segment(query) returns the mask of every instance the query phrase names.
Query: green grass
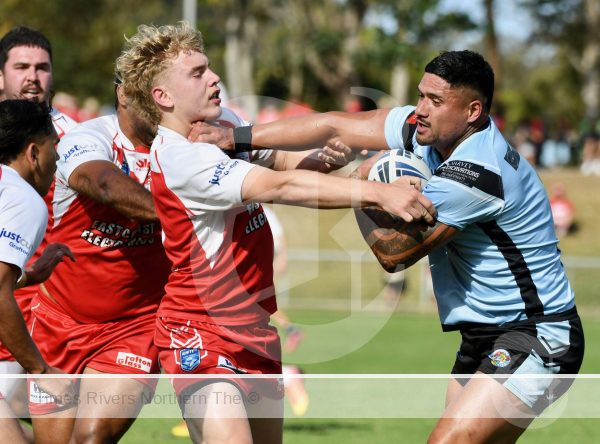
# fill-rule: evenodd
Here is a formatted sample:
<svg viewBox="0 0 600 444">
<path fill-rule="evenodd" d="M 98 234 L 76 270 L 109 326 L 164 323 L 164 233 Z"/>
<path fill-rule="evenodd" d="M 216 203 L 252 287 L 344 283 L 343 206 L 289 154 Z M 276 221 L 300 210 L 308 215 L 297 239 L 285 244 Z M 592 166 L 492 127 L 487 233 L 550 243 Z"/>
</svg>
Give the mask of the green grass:
<svg viewBox="0 0 600 444">
<path fill-rule="evenodd" d="M 306 373 L 315 374 L 448 374 L 459 342 L 458 333 L 441 333 L 437 318 L 431 314 L 364 314 L 355 320 L 355 326 L 338 326 L 339 322 L 349 318 L 348 314 L 340 312 L 301 311 L 292 313 L 293 317 L 307 327 L 307 339 L 295 353 L 286 357 L 286 361 L 299 363 Z M 304 443 L 315 444 L 338 442 L 363 444 L 395 442 L 412 443 L 424 442 L 435 422 L 433 411 L 427 418 L 348 418 L 310 418 L 292 418 L 285 421 L 284 442 L 288 444 Z M 594 419 L 561 419 L 541 422 L 525 433 L 521 441 L 525 443 L 568 442 L 593 443 L 600 439 L 599 422 Z M 306 383 L 313 400 L 307 415 L 312 417 L 319 408 L 314 399 L 325 398 L 332 416 L 337 415 L 335 407 L 346 408 L 346 403 L 352 402 L 360 387 L 347 392 L 339 389 L 350 386 L 345 381 L 308 379 Z M 139 419 L 122 441 L 129 444 L 154 442 L 181 443 L 187 441 L 169 436 L 169 429 L 179 421 L 172 419 Z M 600 319 L 586 317 L 584 312 L 584 318 L 588 347 L 582 373 L 600 374 L 600 348 L 592 346 L 600 340 Z M 400 412 L 410 412 L 419 397 L 412 394 L 411 384 L 401 386 L 409 394 L 388 400 L 392 409 L 397 405 Z M 441 380 L 438 400 L 434 400 L 441 408 L 445 381 Z M 330 331 L 311 331 L 310 325 L 340 330 Z M 427 384 L 422 380 L 415 380 L 414 384 Z M 316 357 L 336 356 L 332 359 L 317 358 Z M 389 417 L 396 413 L 390 412 L 383 415 Z M 310 337 L 312 334 L 325 334 L 321 336 Z M 417 387 L 418 393 L 424 389 Z"/>
<path fill-rule="evenodd" d="M 349 263 L 291 263 L 288 278 L 291 284 L 290 299 L 292 307 L 310 307 L 312 310 L 294 310 L 290 312 L 292 319 L 303 326 L 307 338 L 296 353 L 285 357 L 286 361 L 301 365 L 307 374 L 448 374 L 459 342 L 458 334 L 441 332 L 434 305 L 428 301 L 420 301 L 419 269 L 414 268 L 407 271 L 408 290 L 395 311 L 383 305 L 377 313 L 364 309 L 381 294 L 381 273 L 377 265 L 370 262 L 370 254 L 355 225 L 353 213 L 347 210 L 319 211 L 278 206 L 278 213 L 286 229 L 289 247 L 293 249 L 334 249 L 342 251 L 363 251 L 365 258 L 357 269 L 350 269 Z M 285 420 L 284 439 L 285 444 L 320 444 L 341 442 L 345 444 L 398 443 L 423 443 L 435 423 L 435 418 L 408 419 L 360 418 L 340 419 L 323 417 L 318 419 L 294 418 Z M 561 241 L 560 246 L 564 254 L 570 256 L 600 256 L 600 237 L 597 232 L 597 217 L 600 206 L 600 179 L 580 176 L 575 169 L 539 174 L 546 185 L 563 182 L 576 206 L 578 230 Z M 568 270 L 584 324 L 587 348 L 582 373 L 600 375 L 600 288 L 599 269 Z M 584 444 L 600 442 L 599 415 L 592 413 L 593 419 L 574 419 L 544 420 L 534 423 L 519 442 L 530 444 L 575 442 Z M 128 443 L 183 443 L 187 440 L 170 437 L 169 430 L 179 419 L 139 419 L 121 442 Z M 324 387 L 313 380 L 306 380 L 313 400 L 308 415 L 316 410 L 315 401 L 322 393 L 335 395 L 339 382 L 330 380 Z M 395 405 L 411 408 L 417 400 L 416 395 L 394 399 Z M 338 311 L 319 310 L 327 305 L 325 299 L 337 301 L 341 307 Z M 594 404 L 598 392 L 598 383 L 593 382 L 589 394 Z M 348 401 L 347 394 L 339 392 L 338 405 L 343 406 Z"/>
</svg>

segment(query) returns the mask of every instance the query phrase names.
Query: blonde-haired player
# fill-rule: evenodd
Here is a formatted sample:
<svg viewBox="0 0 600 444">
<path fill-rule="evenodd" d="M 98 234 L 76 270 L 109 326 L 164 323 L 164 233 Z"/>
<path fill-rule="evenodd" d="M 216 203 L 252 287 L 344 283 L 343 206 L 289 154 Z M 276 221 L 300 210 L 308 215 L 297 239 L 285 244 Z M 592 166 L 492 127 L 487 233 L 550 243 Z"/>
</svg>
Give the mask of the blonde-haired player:
<svg viewBox="0 0 600 444">
<path fill-rule="evenodd" d="M 174 378 L 174 385 L 193 440 L 197 442 L 278 443 L 282 440 L 281 391 L 277 379 L 229 378 L 235 374 L 281 374 L 279 336 L 269 322 L 270 315 L 277 309 L 273 287 L 273 243 L 270 228 L 259 202 L 276 202 L 320 208 L 379 206 L 409 221 L 422 218 L 432 222 L 433 209 L 429 201 L 410 185 L 371 183 L 295 170 L 298 164 L 289 153 L 266 151 L 258 160 L 269 168 L 250 163 L 254 153 L 243 153 L 243 158 L 229 157 L 215 145 L 191 143 L 186 139 L 194 122 L 218 119 L 222 112 L 217 75 L 210 69 L 200 33 L 181 22 L 178 26 L 140 26 L 117 60 L 117 68 L 122 75 L 124 92 L 143 115 L 160 126 L 151 151 L 152 173 L 152 192 L 157 212 L 163 226 L 165 249 L 174 266 L 159 309 L 155 342 L 159 348 L 162 367 L 170 374 L 197 374 L 199 379 Z M 221 379 L 202 379 L 203 374 L 220 374 Z"/>
</svg>

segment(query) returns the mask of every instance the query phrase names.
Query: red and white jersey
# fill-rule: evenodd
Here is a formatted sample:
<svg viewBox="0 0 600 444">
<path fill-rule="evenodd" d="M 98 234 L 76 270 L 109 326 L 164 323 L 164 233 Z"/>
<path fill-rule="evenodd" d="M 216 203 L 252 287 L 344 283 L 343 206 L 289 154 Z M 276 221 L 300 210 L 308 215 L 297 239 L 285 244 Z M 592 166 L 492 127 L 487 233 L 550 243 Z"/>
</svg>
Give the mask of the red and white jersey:
<svg viewBox="0 0 600 444">
<path fill-rule="evenodd" d="M 167 254 L 173 263 L 173 270 L 166 288 L 166 294 L 159 308 L 159 316 L 180 318 L 222 325 L 247 325 L 265 321 L 277 309 L 273 284 L 273 240 L 266 217 L 259 203 L 242 204 L 241 192 L 242 184 L 248 172 L 255 166 L 239 158 L 230 158 L 215 145 L 189 142 L 182 135 L 160 126 L 151 151 L 152 180 L 151 187 L 156 208 L 163 226 L 163 241 Z M 260 154 L 262 160 L 270 158 L 270 152 Z"/>
<path fill-rule="evenodd" d="M 79 124 L 70 117 L 59 111 L 55 109 L 52 109 L 50 114 L 53 122 L 53 124 L 59 138 L 62 138 L 65 134 Z"/>
<path fill-rule="evenodd" d="M 68 315 L 81 322 L 105 322 L 144 314 L 155 311 L 164 292 L 164 287 L 171 268 L 161 243 L 161 228 L 158 222 L 138 222 L 130 219 L 113 209 L 85 196 L 80 195 L 68 186 L 69 175 L 79 166 L 88 161 L 103 160 L 112 162 L 133 180 L 149 188 L 149 148 L 133 146 L 120 129 L 116 115 L 110 115 L 84 122 L 61 139 L 57 149 L 59 157 L 54 202 L 54 225 L 50 234 L 50 242 L 63 242 L 69 246 L 77 258 L 77 262 L 65 261 L 56 269 L 45 285 L 49 293 Z"/>
<path fill-rule="evenodd" d="M 32 186 L 28 183 L 13 169 L 5 165 L 0 165 L 0 261 L 17 266 L 23 272 L 27 263 L 40 243 L 45 232 L 46 226 L 46 209 L 42 199 Z"/>
</svg>

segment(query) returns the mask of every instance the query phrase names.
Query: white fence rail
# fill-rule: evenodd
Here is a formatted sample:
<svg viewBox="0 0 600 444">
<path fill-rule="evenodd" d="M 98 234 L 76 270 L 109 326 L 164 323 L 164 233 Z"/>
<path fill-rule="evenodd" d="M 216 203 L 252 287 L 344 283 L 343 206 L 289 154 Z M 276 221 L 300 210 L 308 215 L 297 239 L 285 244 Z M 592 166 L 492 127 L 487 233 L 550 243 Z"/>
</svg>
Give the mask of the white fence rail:
<svg viewBox="0 0 600 444">
<path fill-rule="evenodd" d="M 322 263 L 326 262 L 347 263 L 351 270 L 359 270 L 360 264 L 377 262 L 374 256 L 363 250 L 307 249 L 296 248 L 288 250 L 288 261 L 292 263 Z M 589 273 L 591 269 L 600 271 L 600 257 L 572 256 L 563 256 L 562 261 L 571 276 L 572 282 L 575 277 L 575 272 L 581 270 Z M 431 306 L 430 300 L 431 296 L 431 288 L 428 282 L 430 278 L 427 268 L 427 260 L 422 260 L 415 265 L 419 270 L 419 305 L 423 307 Z M 279 305 L 285 308 L 290 305 L 289 296 L 289 279 L 284 277 L 278 284 Z M 319 299 L 319 307 L 336 309 L 339 305 L 339 301 Z"/>
</svg>

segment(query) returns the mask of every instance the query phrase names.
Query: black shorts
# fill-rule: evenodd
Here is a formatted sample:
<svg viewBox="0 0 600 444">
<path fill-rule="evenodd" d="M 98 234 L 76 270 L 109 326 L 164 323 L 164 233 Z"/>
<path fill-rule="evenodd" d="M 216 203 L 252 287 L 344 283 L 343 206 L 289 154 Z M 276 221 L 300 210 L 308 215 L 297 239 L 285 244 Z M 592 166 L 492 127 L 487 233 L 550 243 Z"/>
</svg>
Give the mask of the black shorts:
<svg viewBox="0 0 600 444">
<path fill-rule="evenodd" d="M 576 310 L 572 309 L 565 313 L 544 316 L 502 326 L 474 326 L 461 330 L 462 340 L 451 374 L 472 374 L 478 371 L 486 374 L 501 375 L 528 375 L 577 374 L 582 364 L 585 344 L 581 321 Z M 496 379 L 538 414 L 568 390 L 574 378 L 541 378 L 537 380 L 507 377 Z M 469 378 L 456 378 L 464 386 Z"/>
</svg>

